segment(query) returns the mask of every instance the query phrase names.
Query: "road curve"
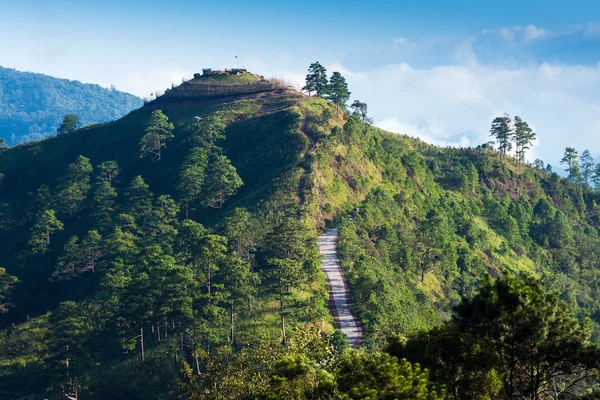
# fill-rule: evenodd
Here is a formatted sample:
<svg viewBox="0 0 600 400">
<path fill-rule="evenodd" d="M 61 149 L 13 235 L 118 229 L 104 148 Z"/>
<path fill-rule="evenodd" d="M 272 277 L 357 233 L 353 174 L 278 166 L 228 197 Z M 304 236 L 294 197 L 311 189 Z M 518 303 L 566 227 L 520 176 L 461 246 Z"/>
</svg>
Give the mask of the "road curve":
<svg viewBox="0 0 600 400">
<path fill-rule="evenodd" d="M 337 229 L 332 229 L 320 235 L 318 241 L 319 250 L 321 255 L 321 269 L 326 275 L 327 281 L 329 285 L 330 299 L 330 311 L 338 328 L 342 330 L 346 335 L 351 347 L 358 347 L 363 339 L 363 332 L 357 320 L 352 313 L 350 307 L 350 295 L 348 286 L 342 269 L 338 259 L 336 246 L 338 238 L 338 233 Z"/>
</svg>

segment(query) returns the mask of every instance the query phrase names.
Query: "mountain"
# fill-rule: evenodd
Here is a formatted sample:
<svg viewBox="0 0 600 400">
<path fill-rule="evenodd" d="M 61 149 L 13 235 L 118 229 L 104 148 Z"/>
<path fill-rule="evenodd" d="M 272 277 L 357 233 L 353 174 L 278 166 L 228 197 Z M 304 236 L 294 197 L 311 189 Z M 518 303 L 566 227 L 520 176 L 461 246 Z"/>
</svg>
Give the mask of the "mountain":
<svg viewBox="0 0 600 400">
<path fill-rule="evenodd" d="M 600 342 L 599 266 L 600 252 L 598 193 L 583 185 L 573 184 L 552 173 L 520 164 L 485 147 L 460 149 L 434 147 L 411 137 L 381 131 L 322 98 L 304 95 L 275 80 L 266 80 L 243 71 L 200 75 L 120 119 L 5 150 L 0 159 L 0 208 L 1 214 L 0 277 L 0 394 L 14 398 L 41 398 L 76 393 L 95 399 L 194 398 L 218 398 L 219 391 L 232 398 L 294 398 L 308 387 L 366 395 L 350 382 L 368 382 L 368 374 L 356 379 L 361 364 L 367 371 L 393 364 L 385 353 L 347 353 L 336 358 L 344 345 L 328 311 L 328 286 L 320 269 L 315 237 L 325 227 L 339 228 L 338 253 L 348 281 L 354 311 L 365 328 L 365 348 L 383 350 L 392 339 L 443 326 L 456 307 L 494 292 L 490 285 L 478 296 L 487 276 L 520 288 L 526 299 L 543 290 L 534 284 L 514 283 L 510 276 L 538 279 L 563 302 L 561 306 L 574 312 L 578 321 L 587 321 L 592 342 Z M 455 382 L 433 368 L 433 384 L 419 367 L 402 360 L 392 374 L 413 374 L 424 396 L 407 398 L 442 398 L 440 387 Z M 499 393 L 497 369 L 482 374 L 493 383 L 472 385 Z M 337 379 L 327 368 L 335 364 Z"/>
<path fill-rule="evenodd" d="M 81 123 L 85 125 L 118 119 L 129 112 L 142 106 L 142 100 L 136 96 L 113 89 L 106 89 L 94 84 L 84 84 L 77 81 L 56 78 L 41 74 L 22 72 L 12 69 L 0 67 L 0 136 L 6 139 L 8 145 L 13 145 L 33 140 L 38 140 L 56 134 L 56 130 L 66 114 L 71 113 L 78 115 Z"/>
</svg>

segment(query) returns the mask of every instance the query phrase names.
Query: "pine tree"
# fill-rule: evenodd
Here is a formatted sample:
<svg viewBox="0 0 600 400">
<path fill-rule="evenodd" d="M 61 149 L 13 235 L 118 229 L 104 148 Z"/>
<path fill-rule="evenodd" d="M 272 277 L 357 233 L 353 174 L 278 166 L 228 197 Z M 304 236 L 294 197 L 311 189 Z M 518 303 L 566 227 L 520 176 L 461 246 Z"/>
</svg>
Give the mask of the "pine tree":
<svg viewBox="0 0 600 400">
<path fill-rule="evenodd" d="M 536 135 L 526 122 L 516 115 L 514 119 L 515 123 L 514 137 L 516 152 L 516 157 L 518 168 L 520 168 L 520 163 L 525 161 L 525 157 L 526 151 L 530 148 L 532 144 L 535 139 Z"/>
<path fill-rule="evenodd" d="M 194 147 L 184 162 L 180 173 L 179 182 L 177 186 L 179 197 L 184 204 L 185 210 L 185 219 L 189 218 L 189 205 L 194 202 L 200 199 L 202 194 L 202 188 L 204 184 L 206 174 L 206 170 L 208 166 L 208 155 L 206 149 L 202 147 Z"/>
<path fill-rule="evenodd" d="M 365 135 L 367 131 L 368 125 L 373 123 L 373 119 L 369 117 L 367 111 L 368 107 L 366 103 L 360 102 L 359 100 L 355 100 L 350 107 L 354 110 L 354 113 L 360 120 L 364 125 Z"/>
<path fill-rule="evenodd" d="M 318 61 L 309 66 L 308 74 L 306 77 L 306 84 L 301 90 L 307 91 L 310 96 L 313 91 L 317 97 L 323 97 L 328 94 L 328 82 L 326 70 Z"/>
<path fill-rule="evenodd" d="M 58 199 L 61 212 L 67 214 L 71 217 L 82 208 L 84 202 L 91 187 L 90 182 L 90 176 L 93 169 L 88 158 L 80 155 L 75 162 L 68 166 L 66 176 L 63 178 L 58 195 Z"/>
<path fill-rule="evenodd" d="M 96 176 L 94 192 L 92 196 L 92 206 L 93 212 L 98 224 L 105 228 L 109 226 L 112 221 L 112 217 L 116 212 L 116 200 L 118 195 L 116 189 L 111 185 L 118 175 L 119 171 L 118 164 L 114 161 L 110 161 L 101 164 L 98 168 L 98 175 Z"/>
<path fill-rule="evenodd" d="M 600 163 L 598 163 L 597 165 L 596 163 L 592 176 L 592 181 L 594 185 L 594 189 L 598 191 L 600 191 Z"/>
<path fill-rule="evenodd" d="M 490 131 L 490 136 L 494 137 L 500 153 L 500 160 L 502 161 L 504 157 L 512 148 L 512 136 L 513 134 L 511 126 L 511 119 L 506 113 L 504 116 L 495 118 L 492 123 Z"/>
<path fill-rule="evenodd" d="M 62 122 L 58 128 L 56 133 L 61 134 L 70 133 L 78 129 L 81 125 L 79 116 L 74 114 L 66 114 Z"/>
<path fill-rule="evenodd" d="M 7 272 L 4 268 L 0 267 L 0 314 L 7 312 L 10 308 L 14 306 L 11 300 L 13 289 L 18 280 L 16 277 L 9 274 Z"/>
<path fill-rule="evenodd" d="M 568 180 L 573 183 L 581 183 L 581 176 L 579 164 L 577 156 L 578 156 L 578 152 L 574 148 L 566 147 L 564 155 L 560 162 L 562 164 L 567 164 L 566 172 L 568 173 Z"/>
<path fill-rule="evenodd" d="M 278 297 L 282 340 L 285 345 L 287 340 L 286 329 L 286 316 L 289 303 L 288 299 L 291 295 L 291 290 L 298 287 L 303 280 L 303 276 L 302 271 L 304 258 L 310 248 L 308 241 L 310 240 L 306 233 L 306 230 L 292 212 L 291 214 L 283 217 L 268 236 L 266 245 L 269 250 L 268 252 L 269 256 L 267 260 L 269 267 L 267 275 L 269 278 L 273 293 Z"/>
<path fill-rule="evenodd" d="M 231 164 L 228 158 L 223 155 L 213 152 L 210 157 L 210 159 L 206 173 L 206 179 L 202 188 L 203 195 L 202 204 L 208 206 L 222 210 L 224 202 L 230 197 L 234 195 L 243 183 L 236 170 Z"/>
<path fill-rule="evenodd" d="M 223 301 L 229 310 L 230 324 L 230 331 L 229 340 L 232 345 L 236 345 L 235 326 L 235 316 L 238 308 L 249 305 L 255 297 L 260 280 L 257 274 L 250 271 L 250 267 L 248 263 L 236 257 L 228 256 L 221 265 L 221 269 L 219 273 L 220 277 L 219 282 L 224 285 L 223 294 Z"/>
<path fill-rule="evenodd" d="M 146 125 L 145 134 L 140 141 L 140 157 L 143 158 L 153 154 L 154 158 L 153 161 L 156 162 L 161 159 L 161 149 L 166 146 L 166 141 L 172 139 L 174 136 L 172 132 L 174 128 L 173 124 L 169 122 L 168 117 L 159 110 L 154 110 L 151 115 L 148 124 Z"/>
<path fill-rule="evenodd" d="M 351 92 L 348 90 L 348 86 L 346 81 L 344 77 L 338 72 L 334 72 L 331 77 L 329 83 L 329 90 L 328 97 L 336 106 L 338 113 L 341 106 L 343 108 L 350 97 Z"/>
<path fill-rule="evenodd" d="M 137 175 L 132 181 L 125 191 L 125 211 L 129 214 L 138 219 L 142 219 L 150 213 L 152 208 L 152 201 L 153 195 L 150 191 L 148 186 L 140 175 Z"/>
<path fill-rule="evenodd" d="M 585 187 L 589 187 L 594 171 L 594 160 L 589 151 L 589 150 L 585 149 L 580 157 L 581 175 L 582 181 Z"/>
<path fill-rule="evenodd" d="M 54 210 L 44 210 L 38 217 L 31 230 L 31 234 L 29 242 L 28 242 L 31 247 L 33 253 L 40 254 L 48 254 L 48 267 L 50 270 L 50 246 L 52 234 L 56 231 L 60 231 L 64 229 L 64 225 L 56 216 Z"/>
</svg>

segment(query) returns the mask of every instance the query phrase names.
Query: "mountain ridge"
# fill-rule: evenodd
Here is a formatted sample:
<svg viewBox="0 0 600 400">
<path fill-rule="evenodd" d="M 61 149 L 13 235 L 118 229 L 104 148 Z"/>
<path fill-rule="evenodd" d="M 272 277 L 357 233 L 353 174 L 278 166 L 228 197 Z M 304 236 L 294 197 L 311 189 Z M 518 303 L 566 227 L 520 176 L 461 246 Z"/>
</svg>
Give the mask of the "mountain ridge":
<svg viewBox="0 0 600 400">
<path fill-rule="evenodd" d="M 24 72 L 0 66 L 0 137 L 4 137 L 9 145 L 15 145 L 26 141 L 37 140 L 56 134 L 56 130 L 66 113 L 78 114 L 83 125 L 108 121 L 120 118 L 130 111 L 142 106 L 142 100 L 134 95 L 113 89 L 107 89 L 95 84 L 88 84 L 73 80 L 58 78 L 43 74 L 30 72 Z"/>
<path fill-rule="evenodd" d="M 0 363 L 0 390 L 8 391 L 12 382 L 45 373 L 34 390 L 44 394 L 54 378 L 55 337 L 74 320 L 83 327 L 80 345 L 88 358 L 72 367 L 90 378 L 89 389 L 99 398 L 113 398 L 116 389 L 125 398 L 144 398 L 147 394 L 176 392 L 178 367 L 172 364 L 173 357 L 199 363 L 191 349 L 231 348 L 234 333 L 239 347 L 290 341 L 310 325 L 324 334 L 336 334 L 327 307 L 327 283 L 319 268 L 317 232 L 326 227 L 339 227 L 339 257 L 350 288 L 353 310 L 365 329 L 365 347 L 382 349 L 390 335 L 407 335 L 443 324 L 463 298 L 472 297 L 486 276 L 498 277 L 508 273 L 536 275 L 578 314 L 579 320 L 591 319 L 593 340 L 600 338 L 595 270 L 600 248 L 597 191 L 567 182 L 555 174 L 527 166 L 518 168 L 514 160 L 489 149 L 447 149 L 377 129 L 326 100 L 286 90 L 161 103 L 152 102 L 116 121 L 89 126 L 38 142 L 9 148 L 0 159 L 2 241 L 0 263 L 21 281 L 9 312 L 2 314 L 2 322 L 42 336 L 29 340 L 0 330 L 0 353 L 13 354 L 10 349 L 26 349 Z M 139 144 L 152 130 L 151 122 L 160 108 L 172 126 L 173 138 L 164 142 L 160 161 L 142 157 Z M 217 160 L 224 169 L 229 164 L 243 183 L 218 204 L 201 196 L 214 190 L 210 183 Z M 144 374 L 128 373 L 140 353 L 140 334 L 151 362 L 143 366 L 169 382 L 147 386 Z M 69 258 L 73 248 L 89 254 L 92 242 L 102 249 L 92 272 L 87 264 L 80 266 Z M 43 221 L 42 232 L 56 226 L 41 254 L 31 251 Z M 69 279 L 58 281 L 54 272 L 67 266 Z M 223 258 L 208 265 L 202 260 L 217 252 Z M 193 243 L 200 243 L 202 257 L 195 260 Z M 156 341 L 158 327 L 170 337 Z M 236 294 L 243 300 L 234 305 L 228 299 Z M 31 349 L 20 340 L 36 342 Z"/>
</svg>

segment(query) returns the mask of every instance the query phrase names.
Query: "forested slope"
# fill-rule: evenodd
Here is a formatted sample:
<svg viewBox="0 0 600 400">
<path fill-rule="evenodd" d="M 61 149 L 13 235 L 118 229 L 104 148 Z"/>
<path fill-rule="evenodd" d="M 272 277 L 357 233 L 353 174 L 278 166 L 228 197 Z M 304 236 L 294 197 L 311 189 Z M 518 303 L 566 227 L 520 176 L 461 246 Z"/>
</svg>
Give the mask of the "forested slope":
<svg viewBox="0 0 600 400">
<path fill-rule="evenodd" d="M 77 390 L 81 398 L 172 398 L 182 393 L 191 398 L 217 398 L 217 385 L 235 398 L 300 398 L 293 390 L 326 398 L 336 392 L 365 394 L 352 386 L 361 364 L 365 382 L 372 378 L 367 372 L 390 364 L 390 356 L 379 353 L 341 353 L 345 344 L 327 311 L 327 287 L 320 269 L 315 235 L 327 224 L 339 227 L 341 260 L 351 288 L 355 311 L 366 329 L 366 346 L 381 349 L 392 335 L 406 336 L 449 320 L 452 307 L 475 294 L 485 276 L 500 277 L 508 272 L 536 275 L 575 311 L 580 322 L 590 317 L 594 340 L 598 341 L 597 264 L 599 250 L 597 193 L 547 172 L 515 163 L 488 149 L 445 149 L 376 129 L 325 100 L 286 90 L 194 102 L 153 103 L 114 122 L 94 125 L 48 139 L 7 149 L 0 158 L 1 253 L 0 290 L 2 329 L 0 336 L 0 394 L 19 398 L 58 398 Z M 388 376 L 411 376 L 423 399 L 441 398 L 444 389 L 427 382 L 427 373 L 403 360 Z M 412 389 L 390 384 L 392 398 Z"/>
<path fill-rule="evenodd" d="M 64 79 L 60 79 L 45 75 L 18 71 L 13 69 L 0 67 L 0 136 L 6 139 L 8 146 L 32 140 L 39 140 L 55 134 L 64 116 L 69 113 L 79 115 L 81 124 L 87 124 L 110 121 L 120 118 L 132 110 L 141 107 L 143 101 L 136 96 L 116 90 L 103 88 L 97 85 L 81 83 Z"/>
</svg>

